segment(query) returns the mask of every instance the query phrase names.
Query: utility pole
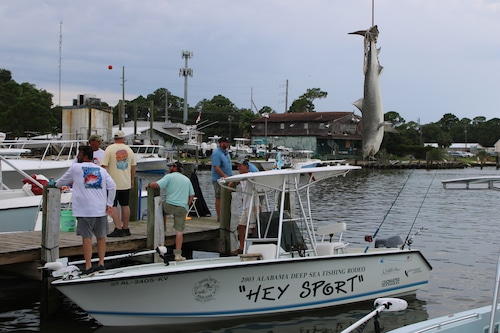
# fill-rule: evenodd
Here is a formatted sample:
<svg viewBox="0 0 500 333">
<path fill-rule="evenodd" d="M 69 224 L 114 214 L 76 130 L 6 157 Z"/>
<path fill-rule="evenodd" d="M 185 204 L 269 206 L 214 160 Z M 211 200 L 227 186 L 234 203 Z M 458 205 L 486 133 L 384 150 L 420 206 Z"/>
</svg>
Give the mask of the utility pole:
<svg viewBox="0 0 500 333">
<path fill-rule="evenodd" d="M 288 112 L 288 78 L 286 81 L 285 101 L 285 113 Z"/>
<path fill-rule="evenodd" d="M 153 142 L 153 136 L 154 118 L 154 102 L 152 99 L 150 102 L 150 138 L 150 144 L 154 143 Z"/>
<path fill-rule="evenodd" d="M 169 89 L 165 88 L 165 123 L 169 122 L 168 121 L 168 90 Z"/>
<path fill-rule="evenodd" d="M 189 68 L 188 67 L 188 59 L 189 59 L 193 56 L 193 52 L 191 51 L 182 51 L 182 56 L 185 60 L 185 67 L 180 69 L 179 76 L 184 76 L 185 81 L 184 82 L 184 104 L 183 123 L 185 124 L 187 123 L 188 107 L 187 97 L 188 95 L 188 76 L 193 76 L 193 70 Z"/>
<path fill-rule="evenodd" d="M 61 80 L 62 62 L 62 27 L 63 23 L 61 20 L 60 25 L 60 31 L 59 50 L 59 91 L 59 106 L 61 106 Z"/>
<path fill-rule="evenodd" d="M 122 103 L 120 104 L 119 117 L 119 130 L 121 130 L 122 129 L 122 125 L 123 119 L 125 115 L 125 70 L 123 65 L 122 67 Z"/>
</svg>

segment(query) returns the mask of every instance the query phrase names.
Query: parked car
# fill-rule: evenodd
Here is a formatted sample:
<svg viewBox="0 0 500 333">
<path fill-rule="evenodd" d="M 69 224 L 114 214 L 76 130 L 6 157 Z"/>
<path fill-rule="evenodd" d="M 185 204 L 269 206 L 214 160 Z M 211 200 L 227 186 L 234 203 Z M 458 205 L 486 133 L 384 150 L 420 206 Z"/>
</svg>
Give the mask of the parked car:
<svg viewBox="0 0 500 333">
<path fill-rule="evenodd" d="M 469 152 L 459 151 L 448 151 L 448 154 L 452 157 L 471 157 L 475 156 L 475 155 Z"/>
</svg>

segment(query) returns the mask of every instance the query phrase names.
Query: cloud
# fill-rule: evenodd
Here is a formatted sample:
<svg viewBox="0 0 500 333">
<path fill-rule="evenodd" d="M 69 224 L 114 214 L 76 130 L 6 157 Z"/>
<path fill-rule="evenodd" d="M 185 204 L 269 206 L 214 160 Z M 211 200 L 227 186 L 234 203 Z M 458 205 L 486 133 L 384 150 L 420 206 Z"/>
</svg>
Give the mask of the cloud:
<svg viewBox="0 0 500 333">
<path fill-rule="evenodd" d="M 185 64 L 181 56 L 183 50 L 192 50 L 193 56 L 187 63 L 194 73 L 188 80 L 188 99 L 190 106 L 219 94 L 226 96 L 239 108 L 249 108 L 251 97 L 258 107 L 269 106 L 281 112 L 309 88 L 318 88 L 328 92 L 328 98 L 315 102 L 317 111 L 354 111 L 352 103 L 363 95 L 363 38 L 347 33 L 370 27 L 372 18 L 371 0 L 321 0 L 299 1 L 275 0 L 235 1 L 227 0 L 197 1 L 151 0 L 143 2 L 128 0 L 87 1 L 81 3 L 58 0 L 7 0 L 0 3 L 0 37 L 3 43 L 0 53 L 1 67 L 11 70 L 16 81 L 33 83 L 53 94 L 55 103 L 69 104 L 79 94 L 92 93 L 114 106 L 122 97 L 122 68 L 125 68 L 125 99 L 149 94 L 162 87 L 183 98 L 185 81 L 178 73 Z M 477 0 L 464 1 L 442 0 L 377 0 L 375 4 L 375 21 L 381 31 L 377 46 L 382 48 L 379 58 L 384 70 L 381 81 L 384 110 L 399 112 L 407 121 L 436 122 L 446 113 L 452 113 L 461 118 L 481 115 L 490 118 L 497 117 L 497 111 L 491 102 L 499 92 L 500 48 L 498 41 L 500 2 Z M 62 20 L 61 96 L 59 96 L 59 28 Z"/>
</svg>

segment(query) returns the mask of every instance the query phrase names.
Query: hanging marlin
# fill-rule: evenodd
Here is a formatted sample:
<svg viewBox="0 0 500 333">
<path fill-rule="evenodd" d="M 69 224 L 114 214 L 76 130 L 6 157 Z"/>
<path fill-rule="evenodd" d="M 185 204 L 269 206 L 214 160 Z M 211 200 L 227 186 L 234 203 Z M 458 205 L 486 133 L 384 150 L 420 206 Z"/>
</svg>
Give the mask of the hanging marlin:
<svg viewBox="0 0 500 333">
<path fill-rule="evenodd" d="M 363 158 L 372 158 L 378 152 L 383 139 L 384 131 L 394 131 L 390 122 L 384 122 L 384 113 L 381 96 L 380 81 L 379 79 L 383 69 L 378 60 L 378 55 L 381 50 L 376 48 L 376 44 L 379 32 L 376 24 L 369 29 L 350 33 L 364 36 L 364 73 L 365 77 L 364 84 L 364 97 L 353 103 L 362 113 L 362 144 Z"/>
</svg>

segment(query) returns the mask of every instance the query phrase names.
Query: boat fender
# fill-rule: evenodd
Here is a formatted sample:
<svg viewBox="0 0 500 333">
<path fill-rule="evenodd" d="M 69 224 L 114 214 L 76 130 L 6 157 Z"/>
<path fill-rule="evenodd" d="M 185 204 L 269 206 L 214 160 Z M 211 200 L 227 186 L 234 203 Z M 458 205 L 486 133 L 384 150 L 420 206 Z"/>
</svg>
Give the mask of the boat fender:
<svg viewBox="0 0 500 333">
<path fill-rule="evenodd" d="M 387 238 L 381 239 L 377 239 L 375 242 L 375 248 L 379 248 L 383 247 L 388 248 L 396 248 L 401 247 L 404 243 L 400 236 L 392 236 Z"/>
<path fill-rule="evenodd" d="M 43 267 L 43 269 L 47 269 L 52 271 L 56 271 L 64 267 L 62 263 L 57 261 L 55 262 L 47 262 Z"/>
<path fill-rule="evenodd" d="M 78 276 L 80 273 L 80 271 L 78 267 L 74 265 L 70 265 L 59 269 L 53 272 L 52 271 L 52 276 L 55 277 L 59 277 L 63 279 L 71 279 L 74 277 Z"/>
<path fill-rule="evenodd" d="M 408 302 L 403 299 L 395 298 L 377 298 L 374 302 L 374 306 L 377 307 L 383 305 L 385 306 L 385 310 L 391 312 L 395 312 L 399 311 L 406 310 L 408 306 Z"/>
</svg>

